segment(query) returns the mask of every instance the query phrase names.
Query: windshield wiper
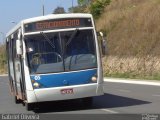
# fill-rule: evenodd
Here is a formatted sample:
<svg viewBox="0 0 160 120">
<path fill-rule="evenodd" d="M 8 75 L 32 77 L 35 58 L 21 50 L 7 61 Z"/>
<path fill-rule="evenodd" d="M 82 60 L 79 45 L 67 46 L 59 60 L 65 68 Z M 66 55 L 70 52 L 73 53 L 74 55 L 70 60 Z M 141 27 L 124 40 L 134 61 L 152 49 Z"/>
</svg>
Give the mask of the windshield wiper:
<svg viewBox="0 0 160 120">
<path fill-rule="evenodd" d="M 46 34 L 42 32 L 40 32 L 43 37 L 44 37 L 47 42 L 48 40 L 48 43 L 53 47 L 51 48 L 55 48 L 55 46 L 50 40 Z"/>
<path fill-rule="evenodd" d="M 79 30 L 80 29 L 76 28 L 71 35 L 66 44 L 67 47 L 71 42 L 77 35 L 79 31 Z M 71 68 L 71 64 L 73 56 L 71 56 L 70 58 L 69 65 L 69 69 L 68 67 L 69 71 Z M 67 48 L 66 47 L 66 49 L 67 49 Z"/>
<path fill-rule="evenodd" d="M 79 29 L 76 28 L 74 31 L 66 44 L 67 47 L 69 44 L 70 44 L 73 39 L 73 37 L 74 39 L 77 34 L 79 30 Z"/>
</svg>

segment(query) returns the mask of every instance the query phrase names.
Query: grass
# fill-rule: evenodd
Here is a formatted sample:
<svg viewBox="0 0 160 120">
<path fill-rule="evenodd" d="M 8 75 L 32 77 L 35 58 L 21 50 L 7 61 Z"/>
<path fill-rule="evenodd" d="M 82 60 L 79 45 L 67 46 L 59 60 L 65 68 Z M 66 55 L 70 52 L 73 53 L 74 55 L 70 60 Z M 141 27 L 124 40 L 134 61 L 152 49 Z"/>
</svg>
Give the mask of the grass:
<svg viewBox="0 0 160 120">
<path fill-rule="evenodd" d="M 125 56 L 127 57 L 121 56 L 122 57 L 114 56 L 108 56 L 105 58 L 103 58 L 103 66 L 104 76 L 113 77 L 127 78 L 140 79 L 149 79 L 160 80 L 160 61 L 160 57 L 147 56 L 145 57 L 138 57 L 138 58 L 133 56 L 131 57 Z"/>
<path fill-rule="evenodd" d="M 6 60 L 5 47 L 5 45 L 1 44 L 0 47 L 0 74 L 3 74 L 7 72 L 7 70 L 6 67 L 7 69 Z"/>
<path fill-rule="evenodd" d="M 96 22 L 97 29 L 100 30 L 106 31 L 107 36 L 107 40 L 109 52 L 110 55 L 126 55 L 139 56 L 151 54 L 152 55 L 160 55 L 160 51 L 159 47 L 160 41 L 159 42 L 160 36 L 159 37 L 160 31 L 159 23 L 160 19 L 160 5 L 159 0 L 112 0 L 111 4 L 107 7 L 106 7 L 105 11 L 100 18 Z"/>
<path fill-rule="evenodd" d="M 149 79 L 160 80 L 160 42 L 160 28 L 159 24 L 160 18 L 160 0 L 112 0 L 111 4 L 105 8 L 105 12 L 101 16 L 96 22 L 96 26 L 98 31 L 103 31 L 106 36 L 107 43 L 108 53 L 104 62 L 104 75 L 108 77 L 130 78 L 137 79 Z M 110 56 L 116 56 L 116 58 L 110 59 Z"/>
</svg>

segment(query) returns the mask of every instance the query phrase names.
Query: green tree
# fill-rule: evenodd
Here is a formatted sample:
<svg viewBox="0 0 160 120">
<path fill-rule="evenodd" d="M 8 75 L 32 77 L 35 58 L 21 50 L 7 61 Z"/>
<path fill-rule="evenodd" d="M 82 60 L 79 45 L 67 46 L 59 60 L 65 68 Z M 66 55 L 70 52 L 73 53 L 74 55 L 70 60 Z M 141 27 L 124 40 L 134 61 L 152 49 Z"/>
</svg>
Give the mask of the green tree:
<svg viewBox="0 0 160 120">
<path fill-rule="evenodd" d="M 59 5 L 53 12 L 53 14 L 61 14 L 66 13 L 64 8 L 63 7 L 59 7 Z"/>
<path fill-rule="evenodd" d="M 85 9 L 86 11 L 86 6 L 76 6 L 74 7 L 72 9 L 72 7 L 67 10 L 71 13 L 73 12 L 74 13 L 86 13 Z"/>
<path fill-rule="evenodd" d="M 5 73 L 6 73 L 7 69 L 6 71 L 6 63 L 7 65 L 6 57 L 5 44 L 0 44 L 0 74 Z"/>
<path fill-rule="evenodd" d="M 78 0 L 78 6 L 76 6 L 72 8 L 72 7 L 68 9 L 70 11 L 68 12 L 79 13 L 85 13 L 90 11 L 87 11 L 87 7 L 88 7 L 90 2 L 92 1 L 90 0 Z"/>
<path fill-rule="evenodd" d="M 90 8 L 90 13 L 95 17 L 93 18 L 98 18 L 104 10 L 105 7 L 110 4 L 111 0 L 95 0 L 95 1 L 91 3 Z"/>
<path fill-rule="evenodd" d="M 91 1 L 92 0 L 78 0 L 78 5 L 81 6 L 85 5 L 86 6 L 87 4 L 88 6 Z"/>
</svg>

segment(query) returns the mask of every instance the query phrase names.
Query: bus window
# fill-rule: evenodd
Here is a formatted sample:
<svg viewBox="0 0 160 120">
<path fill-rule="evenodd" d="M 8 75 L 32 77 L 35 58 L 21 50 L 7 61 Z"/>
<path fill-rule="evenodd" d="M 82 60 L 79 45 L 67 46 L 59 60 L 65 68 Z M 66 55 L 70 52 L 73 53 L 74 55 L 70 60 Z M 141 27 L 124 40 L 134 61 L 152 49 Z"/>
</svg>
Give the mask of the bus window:
<svg viewBox="0 0 160 120">
<path fill-rule="evenodd" d="M 73 31 L 60 32 L 54 33 L 49 33 L 42 35 L 41 34 L 28 36 L 26 40 L 28 61 L 30 66 L 30 72 L 33 73 L 43 73 L 60 72 L 78 70 L 96 68 L 97 66 L 96 54 L 95 45 L 95 41 L 92 30 L 78 30 L 77 32 Z"/>
<path fill-rule="evenodd" d="M 65 41 L 66 45 L 64 46 L 66 46 L 65 53 L 66 51 L 65 64 L 67 70 L 75 70 L 88 69 L 97 67 L 96 57 L 95 44 L 95 40 L 93 36 L 93 31 L 91 30 L 80 30 L 73 36 L 75 37 L 72 37 L 73 31 L 67 32 L 65 32 L 61 33 L 63 39 L 63 34 L 67 35 L 68 37 L 69 35 L 68 40 Z M 72 40 L 69 39 L 72 38 Z M 69 40 L 69 44 L 68 42 Z"/>
<path fill-rule="evenodd" d="M 33 73 L 44 73 L 55 72 L 59 72 L 64 71 L 63 64 L 62 62 L 60 42 L 57 36 L 59 35 L 57 34 L 47 34 L 47 35 L 49 38 L 50 42 L 45 39 L 41 34 L 37 35 L 28 36 L 25 41 L 26 42 L 27 50 L 28 61 L 30 68 L 30 72 Z M 54 47 L 49 43 L 51 42 L 54 45 L 56 46 Z"/>
</svg>

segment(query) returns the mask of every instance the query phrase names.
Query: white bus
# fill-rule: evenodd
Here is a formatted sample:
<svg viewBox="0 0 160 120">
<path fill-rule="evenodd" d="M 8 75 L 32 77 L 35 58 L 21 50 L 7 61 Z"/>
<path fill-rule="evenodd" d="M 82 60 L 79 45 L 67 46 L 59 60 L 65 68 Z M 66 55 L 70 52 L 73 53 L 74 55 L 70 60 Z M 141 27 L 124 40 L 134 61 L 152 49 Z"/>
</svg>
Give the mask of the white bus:
<svg viewBox="0 0 160 120">
<path fill-rule="evenodd" d="M 27 19 L 22 21 L 13 28 L 6 36 L 6 48 L 8 55 L 8 68 L 9 74 L 10 88 L 11 92 L 15 99 L 15 102 L 18 103 L 22 100 L 24 102 L 27 110 L 30 110 L 34 108 L 35 103 L 39 102 L 48 101 L 66 100 L 73 99 L 77 99 L 81 98 L 85 105 L 92 105 L 92 97 L 95 96 L 103 95 L 103 80 L 101 58 L 97 35 L 92 15 L 88 14 L 82 14 L 60 14 L 54 15 L 54 14 L 43 16 Z"/>
</svg>

